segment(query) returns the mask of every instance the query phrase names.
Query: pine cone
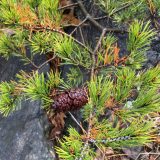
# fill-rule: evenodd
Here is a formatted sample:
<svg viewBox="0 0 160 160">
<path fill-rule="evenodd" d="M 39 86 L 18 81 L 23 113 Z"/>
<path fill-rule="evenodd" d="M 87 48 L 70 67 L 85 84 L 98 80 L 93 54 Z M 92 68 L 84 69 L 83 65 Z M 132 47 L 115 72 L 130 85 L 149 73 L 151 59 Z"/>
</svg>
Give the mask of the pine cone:
<svg viewBox="0 0 160 160">
<path fill-rule="evenodd" d="M 88 103 L 88 90 L 85 88 L 79 88 L 77 89 L 72 89 L 69 91 L 64 92 L 60 94 L 59 95 L 54 97 L 54 102 L 52 106 L 53 109 L 58 112 L 64 112 L 74 110 L 80 109 L 82 107 L 87 103 Z"/>
</svg>

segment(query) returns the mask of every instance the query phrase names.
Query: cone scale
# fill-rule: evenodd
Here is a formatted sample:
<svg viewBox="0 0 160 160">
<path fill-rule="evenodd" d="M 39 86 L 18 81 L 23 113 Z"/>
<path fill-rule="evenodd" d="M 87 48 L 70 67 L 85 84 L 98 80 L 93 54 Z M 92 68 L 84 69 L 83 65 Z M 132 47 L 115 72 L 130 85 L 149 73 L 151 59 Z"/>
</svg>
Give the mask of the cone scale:
<svg viewBox="0 0 160 160">
<path fill-rule="evenodd" d="M 60 112 L 65 112 L 75 110 L 77 110 L 81 108 L 86 104 L 88 103 L 88 90 L 85 88 L 79 88 L 75 89 L 72 89 L 68 91 L 62 93 L 54 97 L 54 104 L 53 102 L 52 107 L 55 111 Z"/>
</svg>

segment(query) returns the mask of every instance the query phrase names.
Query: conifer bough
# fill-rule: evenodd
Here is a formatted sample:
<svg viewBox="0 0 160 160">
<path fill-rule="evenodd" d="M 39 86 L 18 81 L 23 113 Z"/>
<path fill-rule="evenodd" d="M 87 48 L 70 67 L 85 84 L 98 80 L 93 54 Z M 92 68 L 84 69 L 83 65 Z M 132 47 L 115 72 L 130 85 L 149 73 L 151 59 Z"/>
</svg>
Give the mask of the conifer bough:
<svg viewBox="0 0 160 160">
<path fill-rule="evenodd" d="M 152 28 L 153 24 L 159 28 L 157 19 L 152 17 L 149 22 L 148 12 L 152 15 L 159 12 L 160 8 L 160 0 L 132 0 L 118 0 L 94 0 L 93 13 L 98 11 L 98 4 L 103 11 L 108 12 L 102 17 L 96 17 L 92 14 L 88 13 L 86 6 L 81 0 L 78 0 L 78 6 L 85 16 L 84 20 L 75 19 L 74 15 L 65 13 L 65 9 L 71 9 L 75 3 L 68 6 L 68 0 L 54 0 L 21 0 L 20 2 L 15 0 L 0 0 L 0 18 L 1 22 L 0 45 L 0 55 L 7 59 L 12 56 L 17 56 L 27 64 L 31 64 L 36 68 L 36 72 L 30 74 L 22 72 L 16 76 L 18 81 L 0 82 L 0 112 L 5 116 L 21 107 L 20 103 L 22 99 L 41 100 L 44 109 L 52 109 L 56 112 L 65 112 L 79 109 L 86 105 L 82 112 L 82 120 L 86 123 L 82 123 L 71 115 L 71 117 L 83 131 L 79 133 L 80 130 L 72 127 L 68 129 L 69 134 L 63 136 L 63 138 L 55 149 L 60 159 L 67 160 L 88 160 L 99 159 L 101 155 L 109 159 L 118 157 L 107 157 L 108 146 L 120 151 L 122 147 L 145 145 L 155 140 L 157 146 L 158 130 L 158 122 L 156 121 L 159 113 L 160 96 L 157 92 L 160 82 L 160 68 L 159 66 L 143 70 L 144 65 L 146 62 L 146 55 L 152 41 L 158 33 Z M 33 61 L 41 54 L 47 55 L 52 54 L 58 58 L 63 59 L 56 66 L 71 66 L 63 80 L 60 73 L 50 71 L 49 73 L 42 73 L 42 67 L 49 62 L 51 62 L 52 58 L 38 66 Z M 49 112 L 49 119 L 54 127 L 52 132 L 54 137 L 64 128 L 64 114 L 53 114 Z M 103 34 L 107 31 L 115 32 L 121 30 L 114 28 L 109 28 L 105 26 L 112 26 L 110 27 L 119 26 L 126 29 L 128 33 L 125 37 L 124 48 L 119 45 L 120 35 L 114 34 Z M 86 21 L 90 21 L 94 25 L 89 25 L 87 29 L 99 29 L 104 31 L 101 33 L 97 33 L 91 37 L 91 42 L 84 34 L 82 28 Z M 65 33 L 65 26 L 74 25 L 75 27 L 70 34 Z M 76 89 L 72 89 L 62 92 L 56 91 L 59 87 L 66 89 L 69 87 Z M 76 31 L 83 43 L 72 37 Z M 14 34 L 5 33 L 4 28 L 14 30 Z M 84 85 L 84 80 L 88 87 L 74 88 L 83 84 Z M 95 47 L 92 45 L 96 43 L 98 34 L 101 34 Z M 97 21 L 104 18 L 105 22 L 102 24 Z M 78 21 L 78 25 L 75 26 L 74 20 Z M 67 2 L 67 6 L 62 6 L 65 1 Z M 108 22 L 108 18 L 112 20 Z M 28 48 L 30 52 L 28 56 Z"/>
<path fill-rule="evenodd" d="M 53 109 L 58 112 L 64 112 L 74 110 L 80 109 L 82 107 L 86 104 L 88 103 L 88 92 L 87 88 L 79 88 L 75 89 L 71 89 L 70 91 L 66 91 L 58 95 L 54 96 L 54 102 L 52 106 Z"/>
</svg>

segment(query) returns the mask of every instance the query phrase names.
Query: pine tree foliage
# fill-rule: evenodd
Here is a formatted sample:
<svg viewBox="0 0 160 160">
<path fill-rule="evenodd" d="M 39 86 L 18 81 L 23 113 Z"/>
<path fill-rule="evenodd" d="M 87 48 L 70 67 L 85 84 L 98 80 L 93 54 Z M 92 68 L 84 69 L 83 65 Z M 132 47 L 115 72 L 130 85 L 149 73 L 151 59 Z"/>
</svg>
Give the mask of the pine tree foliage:
<svg viewBox="0 0 160 160">
<path fill-rule="evenodd" d="M 117 123 L 116 127 L 113 127 L 111 122 L 104 120 L 100 122 L 97 117 L 94 117 L 92 123 L 91 136 L 90 134 L 89 144 L 88 148 L 85 151 L 85 158 L 83 159 L 88 158 L 86 159 L 91 160 L 95 157 L 92 147 L 93 143 L 97 148 L 102 148 L 103 146 L 108 147 L 117 148 L 129 146 L 142 145 L 149 143 L 152 139 L 153 134 L 154 130 L 150 128 L 153 128 L 154 124 L 153 122 L 149 122 L 143 121 L 143 117 L 138 119 L 134 119 L 130 124 L 126 123 L 126 127 L 122 129 L 119 123 Z M 84 134 L 80 136 L 78 132 L 73 128 L 69 128 L 69 135 L 68 137 L 64 137 L 64 141 L 61 141 L 61 147 L 56 148 L 57 152 L 60 156 L 60 158 L 64 159 L 68 159 L 70 160 L 81 157 L 81 152 L 83 149 L 84 145 L 82 142 L 86 140 L 86 134 Z"/>
<path fill-rule="evenodd" d="M 84 80 L 83 78 L 83 74 L 79 67 L 75 67 L 77 68 L 71 68 L 69 69 L 69 73 L 67 75 L 67 80 L 68 82 L 67 83 L 72 87 L 70 88 L 75 88 L 83 84 Z"/>
<path fill-rule="evenodd" d="M 44 108 L 48 108 L 53 102 L 53 101 L 50 96 L 51 90 L 56 87 L 59 86 L 60 80 L 61 82 L 59 74 L 55 74 L 52 72 L 49 73 L 46 81 L 44 74 L 38 74 L 38 72 L 34 72 L 31 74 L 26 73 L 23 71 L 19 74 L 17 74 L 18 81 L 17 82 L 13 81 L 7 82 L 2 82 L 0 86 L 0 93 L 1 97 L 0 108 L 0 113 L 1 113 L 5 116 L 7 116 L 12 112 L 15 110 L 20 109 L 16 107 L 22 106 L 20 105 L 22 98 L 34 100 L 40 100 L 42 101 L 42 105 Z"/>
<path fill-rule="evenodd" d="M 119 1 L 113 0 L 95 0 L 96 3 L 106 12 L 109 17 L 113 18 L 116 22 L 128 24 L 131 20 L 135 19 L 135 17 L 140 20 L 144 20 L 148 18 L 149 10 L 147 6 L 152 6 L 153 10 L 154 13 L 156 9 L 157 11 L 158 9 L 158 15 L 159 13 L 160 8 L 159 6 L 160 2 L 157 0 L 117 0 Z"/>
<path fill-rule="evenodd" d="M 38 32 L 34 34 L 30 40 L 31 48 L 33 52 L 34 56 L 36 54 L 44 54 L 49 53 L 54 51 L 53 41 L 55 36 L 56 35 L 52 33 L 48 33 L 44 32 L 42 33 Z"/>
<path fill-rule="evenodd" d="M 6 34 L 1 34 L 0 41 L 1 48 L 0 51 L 2 56 L 8 59 L 11 55 L 18 56 L 22 56 L 25 60 L 25 47 L 27 42 L 25 40 L 25 33 L 22 31 L 18 31 L 17 29 L 17 32 L 13 35 L 11 37 Z"/>
<path fill-rule="evenodd" d="M 71 160 L 75 160 L 77 158 L 81 156 L 81 151 L 84 144 L 84 142 L 83 142 L 80 134 L 73 128 L 69 128 L 68 131 L 70 136 L 69 137 L 65 136 L 64 139 L 64 141 L 60 141 L 61 147 L 60 149 L 60 147 L 56 147 L 56 149 L 60 156 L 60 158 L 65 159 Z M 89 148 L 86 151 L 87 153 L 84 158 L 84 160 L 89 160 L 93 158 L 95 154 L 93 150 Z"/>
<path fill-rule="evenodd" d="M 113 64 L 114 60 L 114 52 L 115 44 L 116 44 L 118 39 L 114 36 L 111 34 L 109 34 L 104 38 L 102 43 L 103 47 L 99 52 L 98 57 L 98 65 L 103 64 Z"/>
<path fill-rule="evenodd" d="M 141 67 L 145 61 L 146 58 L 145 58 L 144 54 L 148 49 L 149 46 L 148 46 L 151 42 L 152 38 L 155 34 L 155 32 L 151 29 L 150 28 L 150 22 L 148 22 L 145 24 L 145 28 L 143 25 L 144 25 L 143 22 L 140 23 L 137 21 L 131 25 L 129 29 L 129 37 L 128 44 L 127 48 L 130 53 L 130 55 L 128 59 L 128 64 L 134 65 L 134 68 L 138 68 L 137 69 L 141 68 Z"/>
<path fill-rule="evenodd" d="M 150 69 L 145 72 L 141 72 L 137 74 L 135 81 L 135 86 L 133 87 L 137 89 L 137 91 L 138 95 L 137 95 L 136 99 L 129 100 L 125 105 L 123 110 L 120 111 L 120 115 L 122 113 L 121 117 L 125 118 L 126 117 L 134 117 L 134 115 L 136 116 L 145 115 L 151 112 L 158 112 L 159 110 L 160 96 L 158 92 L 159 84 L 160 86 L 159 80 L 160 70 L 158 65 L 156 68 Z"/>
<path fill-rule="evenodd" d="M 133 88 L 135 75 L 135 71 L 130 69 L 130 68 L 125 67 L 127 68 L 118 69 L 116 72 L 116 76 L 117 78 L 115 84 L 116 82 L 115 86 L 114 93 L 115 100 L 119 102 L 122 102 L 129 97 L 129 94 L 132 88 Z"/>
<path fill-rule="evenodd" d="M 95 128 L 93 129 L 97 129 L 97 135 L 92 135 L 95 140 L 95 144 L 96 143 L 96 139 L 100 146 L 102 144 L 105 145 L 113 147 L 111 148 L 116 148 L 120 147 L 125 146 L 125 140 L 128 141 L 128 145 L 130 146 L 134 146 L 139 144 L 138 143 L 143 145 L 143 144 L 148 142 L 151 140 L 150 137 L 152 133 L 153 130 L 148 131 L 152 126 L 153 128 L 153 123 L 151 122 L 143 122 L 140 118 L 132 122 L 130 122 L 130 125 L 125 128 L 121 129 L 119 128 L 121 128 L 119 124 L 118 123 L 116 127 L 111 126 L 110 122 L 104 121 L 103 120 L 102 125 L 99 126 L 99 121 L 95 122 L 94 126 Z M 123 137 L 124 137 L 124 141 L 120 139 Z M 108 131 L 107 133 L 106 131 L 106 127 Z M 127 135 L 129 135 L 128 139 L 127 136 Z M 120 141 L 119 142 L 119 143 L 116 142 Z"/>
<path fill-rule="evenodd" d="M 2 24 L 2 29 L 0 35 L 0 55 L 8 60 L 12 55 L 19 58 L 26 64 L 31 63 L 36 69 L 31 73 L 27 73 L 23 71 L 16 75 L 18 79 L 0 83 L 0 113 L 7 116 L 19 108 L 22 99 L 41 100 L 43 108 L 49 110 L 56 106 L 54 99 L 57 95 L 56 90 L 60 91 L 60 102 L 65 102 L 69 105 L 69 99 L 76 103 L 76 98 L 81 96 L 77 90 L 80 91 L 79 87 L 85 87 L 87 91 L 85 97 L 88 97 L 87 104 L 82 107 L 81 112 L 83 121 L 79 125 L 83 132 L 79 132 L 71 126 L 68 130 L 69 134 L 59 140 L 60 146 L 56 147 L 56 151 L 61 159 L 71 160 L 78 159 L 92 160 L 96 155 L 96 148 L 111 147 L 115 149 L 130 146 L 144 145 L 154 140 L 155 135 L 154 122 L 148 120 L 147 116 L 153 113 L 159 112 L 160 96 L 158 90 L 160 86 L 160 65 L 146 70 L 142 67 L 146 60 L 146 52 L 149 48 L 151 42 L 154 38 L 156 33 L 151 27 L 151 21 L 144 23 L 142 20 L 147 18 L 147 14 L 149 11 L 148 5 L 149 1 L 139 0 L 122 0 L 118 1 L 112 0 L 99 0 L 95 1 L 107 14 L 111 18 L 117 22 L 125 22 L 129 26 L 127 31 L 128 33 L 126 52 L 126 56 L 120 56 L 120 49 L 118 43 L 118 39 L 115 35 L 110 33 L 105 35 L 102 39 L 102 44 L 98 48 L 95 62 L 92 57 L 94 53 L 90 47 L 84 45 L 70 35 L 62 31 L 65 23 L 63 17 L 63 11 L 59 9 L 59 0 L 52 1 L 48 0 L 1 0 L 0 5 L 0 20 Z M 62 79 L 60 73 L 50 71 L 47 75 L 38 72 L 41 67 L 34 64 L 34 57 L 41 54 L 53 56 L 60 59 L 60 66 L 68 64 L 72 66 L 66 76 L 65 80 Z M 4 32 L 5 27 L 13 31 L 11 35 Z M 75 102 L 70 93 L 74 87 Z M 159 1 L 153 1 L 154 6 L 158 6 Z M 90 79 L 85 77 L 88 73 L 92 75 Z M 28 48 L 30 49 L 30 54 L 26 53 Z M 139 20 L 133 20 L 135 16 Z M 69 106 L 67 110 L 74 106 Z M 65 99 L 64 95 L 69 97 Z"/>
<path fill-rule="evenodd" d="M 6 1 L 7 0 L 2 0 L 0 4 L 1 6 L 1 11 L 0 16 L 1 20 L 4 24 L 11 25 L 32 25 L 40 23 L 42 25 L 46 25 L 48 22 L 50 26 L 55 27 L 59 27 L 60 22 L 61 18 L 61 14 L 57 11 L 59 2 L 58 0 L 53 1 L 55 2 L 48 0 L 37 0 L 35 1 L 31 0 L 23 1 L 15 0 L 17 1 L 12 0 Z"/>
<path fill-rule="evenodd" d="M 55 51 L 58 56 L 62 59 L 65 60 L 64 64 L 70 64 L 84 67 L 85 68 L 89 68 L 91 65 L 90 55 L 87 51 L 87 50 L 80 48 L 81 47 L 77 45 L 73 40 L 74 39 L 69 38 L 64 36 L 63 38 L 61 37 L 57 37 L 55 40 Z"/>
<path fill-rule="evenodd" d="M 145 89 L 149 88 L 154 89 L 155 87 L 155 90 L 158 86 L 160 82 L 159 79 L 160 75 L 159 66 L 156 67 L 148 69 L 150 70 L 144 71 L 140 71 L 138 75 L 137 73 L 137 76 L 136 81 L 137 79 L 136 84 L 138 90 L 141 88 L 147 88 Z"/>
<path fill-rule="evenodd" d="M 110 79 L 106 79 L 102 77 L 99 77 L 93 81 L 91 81 L 89 85 L 88 84 L 89 88 L 90 99 L 89 103 L 92 107 L 94 112 L 94 110 L 95 110 L 97 115 L 98 115 L 104 112 L 105 107 L 105 103 L 109 98 L 111 95 L 111 89 L 113 88 L 113 84 L 111 80 Z M 98 108 L 96 109 L 95 109 L 95 105 Z M 89 115 L 86 116 L 89 117 Z"/>
<path fill-rule="evenodd" d="M 4 82 L 3 81 L 0 85 L 0 96 L 1 94 L 0 101 L 0 113 L 1 113 L 5 116 L 6 116 L 10 113 L 19 108 L 17 108 L 17 107 L 19 103 L 20 99 L 21 101 L 21 96 L 18 90 L 17 92 L 16 89 L 15 84 L 11 81 L 10 83 Z"/>
</svg>

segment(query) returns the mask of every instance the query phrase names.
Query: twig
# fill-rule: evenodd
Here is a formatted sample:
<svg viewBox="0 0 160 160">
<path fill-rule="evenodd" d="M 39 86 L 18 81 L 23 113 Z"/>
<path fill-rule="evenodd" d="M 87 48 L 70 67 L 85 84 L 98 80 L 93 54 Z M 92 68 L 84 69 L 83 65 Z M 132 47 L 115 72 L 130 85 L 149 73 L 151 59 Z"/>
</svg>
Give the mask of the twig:
<svg viewBox="0 0 160 160">
<path fill-rule="evenodd" d="M 100 17 L 94 18 L 94 20 L 101 20 L 109 17 L 107 16 L 102 16 Z"/>
<path fill-rule="evenodd" d="M 80 155 L 82 156 L 77 160 L 84 160 L 83 159 L 84 155 L 85 157 L 85 152 L 88 146 L 88 141 L 86 141 L 86 142 L 83 149 L 82 150 Z M 76 160 L 78 159 L 74 159 Z"/>
<path fill-rule="evenodd" d="M 49 62 L 53 60 L 53 58 L 54 60 L 56 56 L 54 55 L 53 57 L 43 63 L 39 66 L 38 67 L 39 70 L 41 68 Z"/>
<path fill-rule="evenodd" d="M 83 44 L 85 44 L 84 36 L 83 35 L 81 27 L 79 27 L 80 34 L 82 39 Z"/>
<path fill-rule="evenodd" d="M 77 160 L 83 160 L 84 155 L 85 156 L 87 148 L 88 148 L 89 144 L 90 134 L 92 126 L 92 119 L 94 116 L 94 112 L 91 111 L 90 114 L 89 118 L 89 122 L 88 122 L 89 124 L 87 133 L 87 137 L 86 137 L 87 139 L 82 150 L 80 155 L 81 155 L 79 159 Z M 91 79 L 93 79 L 94 75 L 94 70 L 96 63 L 96 54 L 101 44 L 103 38 L 106 32 L 106 29 L 103 29 L 102 33 L 99 39 L 99 41 L 98 41 L 93 53 L 92 56 L 93 63 L 91 73 Z"/>
<path fill-rule="evenodd" d="M 101 65 L 97 67 L 95 67 L 95 70 L 97 70 L 107 67 L 109 65 Z"/>
<path fill-rule="evenodd" d="M 91 111 L 90 114 L 89 120 L 89 124 L 87 133 L 87 137 L 86 137 L 87 139 L 82 150 L 80 155 L 82 156 L 77 160 L 83 160 L 84 155 L 85 156 L 87 148 L 88 148 L 89 144 L 90 134 L 92 126 L 92 119 L 94 116 L 94 112 Z M 92 55 L 93 64 L 92 66 L 91 75 L 91 79 L 93 79 L 94 75 L 94 70 L 96 63 L 96 54 L 101 44 L 103 38 L 106 32 L 106 28 L 104 28 L 98 42 L 97 43 L 97 44 Z"/>
<path fill-rule="evenodd" d="M 39 67 L 31 60 L 26 56 L 25 57 L 31 65 L 37 69 L 39 69 Z"/>
<path fill-rule="evenodd" d="M 123 156 L 127 156 L 127 154 L 115 154 L 110 156 L 106 156 L 104 157 L 110 158 Z"/>
<path fill-rule="evenodd" d="M 106 29 L 103 29 L 103 30 L 100 37 L 98 42 L 92 55 L 93 64 L 91 70 L 91 80 L 93 77 L 95 72 L 93 71 L 95 71 L 96 61 L 96 55 L 99 48 L 101 44 L 102 40 L 106 33 Z"/>
<path fill-rule="evenodd" d="M 88 17 L 86 17 L 81 23 L 76 26 L 74 30 L 70 33 L 70 35 L 74 35 L 72 34 L 82 25 L 88 20 Z"/>
<path fill-rule="evenodd" d="M 102 40 L 104 37 L 107 31 L 107 30 L 108 29 L 104 28 L 99 39 L 97 44 L 93 53 L 96 54 L 96 53 L 101 45 L 102 41 Z"/>
<path fill-rule="evenodd" d="M 158 159 L 160 156 L 159 154 L 155 159 L 155 160 L 159 160 Z"/>
<path fill-rule="evenodd" d="M 110 67 L 115 66 L 112 64 L 108 64 L 106 65 L 102 65 L 95 67 L 94 71 L 95 70 L 96 71 L 97 70 L 101 70 L 99 69 Z"/>
<path fill-rule="evenodd" d="M 110 17 L 116 13 L 117 13 L 123 10 L 124 9 L 129 8 L 127 7 L 132 6 L 130 5 L 134 3 L 132 2 L 130 3 L 129 3 L 116 10 L 111 14 L 109 16 L 105 16 L 94 18 L 94 20 L 100 20 Z"/>
<path fill-rule="evenodd" d="M 100 24 L 88 13 L 83 4 L 81 0 L 78 0 L 79 7 L 80 7 L 82 11 L 89 21 L 101 31 L 104 31 L 102 30 L 106 29 L 106 32 L 119 32 L 117 33 L 121 32 L 119 33 L 129 32 L 127 30 L 115 28 L 106 28 Z"/>
<path fill-rule="evenodd" d="M 58 10 L 61 10 L 73 7 L 78 5 L 78 3 L 71 3 L 73 4 L 66 5 L 62 7 L 59 7 Z M 86 0 L 82 1 L 84 2 Z"/>
<path fill-rule="evenodd" d="M 71 112 L 68 112 L 73 120 L 77 123 L 77 125 L 81 128 L 84 133 L 87 133 L 80 123 L 78 122 Z"/>
<path fill-rule="evenodd" d="M 131 6 L 134 2 L 131 2 L 127 4 L 116 10 L 111 14 L 109 15 L 112 16 L 114 14 L 119 12 L 122 11 L 122 10 L 127 8 Z"/>
<path fill-rule="evenodd" d="M 62 7 L 59 7 L 58 10 L 62 10 L 65 9 L 76 6 L 79 4 L 77 3 L 73 3 Z"/>
<path fill-rule="evenodd" d="M 38 67 L 31 59 L 27 57 L 26 53 L 24 53 L 26 54 L 19 54 L 28 61 L 31 65 L 37 69 L 38 69 Z M 17 47 L 11 48 L 8 44 L 7 47 L 12 50 L 13 50 L 16 54 L 18 50 L 19 52 L 19 48 Z M 26 49 L 25 51 L 26 52 Z"/>
<path fill-rule="evenodd" d="M 94 20 L 91 16 L 87 11 L 84 6 L 81 0 L 78 1 L 79 6 L 84 14 L 87 18 L 89 20 L 101 31 L 102 31 L 104 27 Z"/>
<path fill-rule="evenodd" d="M 87 139 L 82 150 L 80 155 L 81 155 L 79 159 L 76 158 L 75 160 L 83 160 L 84 157 L 86 153 L 87 147 L 88 149 L 90 135 L 91 130 L 92 126 L 92 123 L 91 122 L 93 115 L 91 111 L 89 119 L 89 124 L 87 134 Z"/>
<path fill-rule="evenodd" d="M 160 156 L 160 153 L 155 153 L 151 152 L 147 153 L 149 152 L 145 153 L 139 153 L 139 154 L 136 158 L 135 160 L 139 160 L 137 159 L 142 155 L 156 155 Z"/>
</svg>

